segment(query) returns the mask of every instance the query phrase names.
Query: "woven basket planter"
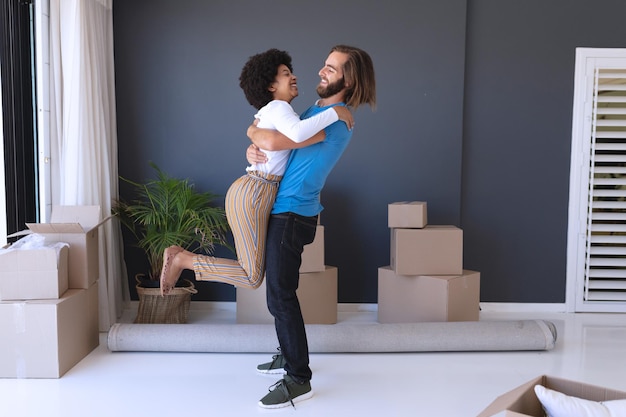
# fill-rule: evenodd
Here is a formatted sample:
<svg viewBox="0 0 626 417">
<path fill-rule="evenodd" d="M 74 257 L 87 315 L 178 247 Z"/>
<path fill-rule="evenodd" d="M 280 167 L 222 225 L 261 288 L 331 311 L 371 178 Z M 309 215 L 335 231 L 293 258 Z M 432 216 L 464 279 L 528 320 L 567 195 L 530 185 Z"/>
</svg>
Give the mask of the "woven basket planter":
<svg viewBox="0 0 626 417">
<path fill-rule="evenodd" d="M 186 285 L 175 287 L 169 294 L 162 297 L 160 293 L 160 288 L 147 288 L 139 285 L 140 281 L 137 275 L 135 278 L 137 282 L 136 288 L 139 299 L 138 313 L 134 323 L 182 324 L 187 323 L 190 304 L 192 294 L 198 293 L 193 283 L 185 278 L 182 282 Z"/>
</svg>

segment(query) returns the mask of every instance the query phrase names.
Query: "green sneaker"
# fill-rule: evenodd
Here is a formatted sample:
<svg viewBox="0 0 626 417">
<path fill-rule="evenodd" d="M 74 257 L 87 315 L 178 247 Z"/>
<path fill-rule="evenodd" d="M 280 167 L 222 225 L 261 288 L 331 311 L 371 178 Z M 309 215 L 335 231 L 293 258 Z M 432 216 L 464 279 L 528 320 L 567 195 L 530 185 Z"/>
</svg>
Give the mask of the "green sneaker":
<svg viewBox="0 0 626 417">
<path fill-rule="evenodd" d="M 257 372 L 265 374 L 285 374 L 284 368 L 285 362 L 284 356 L 280 353 L 272 356 L 272 361 L 270 362 L 264 363 L 257 366 Z"/>
<path fill-rule="evenodd" d="M 290 405 L 295 408 L 295 403 L 311 398 L 313 394 L 309 380 L 301 384 L 292 379 L 289 375 L 285 375 L 285 377 L 273 385 L 269 389 L 269 393 L 259 401 L 258 405 L 263 408 L 272 409 L 286 407 Z"/>
</svg>

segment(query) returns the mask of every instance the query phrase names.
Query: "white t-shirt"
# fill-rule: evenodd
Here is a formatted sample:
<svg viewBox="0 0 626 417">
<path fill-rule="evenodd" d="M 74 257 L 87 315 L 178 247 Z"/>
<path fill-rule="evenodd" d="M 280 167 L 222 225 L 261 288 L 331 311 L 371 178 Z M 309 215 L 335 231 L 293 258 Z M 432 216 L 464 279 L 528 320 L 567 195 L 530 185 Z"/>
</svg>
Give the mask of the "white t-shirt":
<svg viewBox="0 0 626 417">
<path fill-rule="evenodd" d="M 255 117 L 260 120 L 256 127 L 277 130 L 284 135 L 296 143 L 300 143 L 313 136 L 318 132 L 333 123 L 339 120 L 338 116 L 335 110 L 331 108 L 307 119 L 301 120 L 288 102 L 281 100 L 273 100 L 259 110 Z M 283 175 L 285 171 L 288 158 L 291 150 L 271 151 L 261 149 L 267 156 L 269 162 L 262 164 L 254 164 L 246 168 L 247 171 L 258 171 L 274 175 Z"/>
</svg>

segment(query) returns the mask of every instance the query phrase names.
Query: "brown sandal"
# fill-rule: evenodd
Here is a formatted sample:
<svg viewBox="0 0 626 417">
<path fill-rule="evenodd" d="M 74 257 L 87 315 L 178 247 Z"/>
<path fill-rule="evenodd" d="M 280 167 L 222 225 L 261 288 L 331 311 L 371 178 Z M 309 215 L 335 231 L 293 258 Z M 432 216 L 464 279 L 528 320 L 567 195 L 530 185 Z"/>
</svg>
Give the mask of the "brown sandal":
<svg viewBox="0 0 626 417">
<path fill-rule="evenodd" d="M 160 288 L 161 296 L 164 296 L 170 293 L 175 286 L 178 278 L 171 284 L 167 282 L 167 275 L 171 268 L 172 263 L 177 255 L 185 249 L 179 246 L 174 245 L 169 247 L 164 250 L 164 259 L 160 279 Z"/>
</svg>

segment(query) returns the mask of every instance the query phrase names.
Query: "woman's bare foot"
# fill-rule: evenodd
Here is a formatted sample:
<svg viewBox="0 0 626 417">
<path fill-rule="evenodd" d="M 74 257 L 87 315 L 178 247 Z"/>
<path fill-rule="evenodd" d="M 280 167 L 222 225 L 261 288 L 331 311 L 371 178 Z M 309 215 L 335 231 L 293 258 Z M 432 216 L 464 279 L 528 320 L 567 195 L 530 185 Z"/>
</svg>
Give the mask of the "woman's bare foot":
<svg viewBox="0 0 626 417">
<path fill-rule="evenodd" d="M 163 264 L 160 279 L 160 288 L 161 296 L 164 296 L 170 293 L 175 286 L 183 269 L 175 265 L 175 259 L 178 254 L 183 251 L 182 247 L 173 245 L 164 250 Z"/>
</svg>

